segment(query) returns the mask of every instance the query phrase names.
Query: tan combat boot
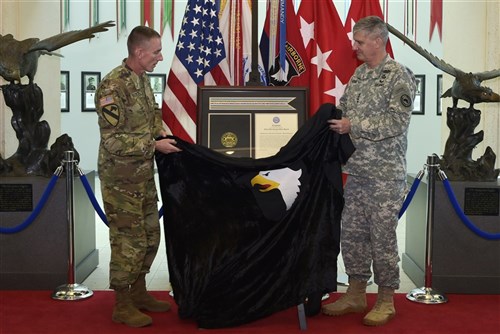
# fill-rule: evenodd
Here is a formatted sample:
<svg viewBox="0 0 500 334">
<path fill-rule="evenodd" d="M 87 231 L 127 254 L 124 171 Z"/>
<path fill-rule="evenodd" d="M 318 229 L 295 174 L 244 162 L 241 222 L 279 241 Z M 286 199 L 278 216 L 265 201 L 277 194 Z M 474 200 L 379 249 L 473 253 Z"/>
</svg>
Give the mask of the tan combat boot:
<svg viewBox="0 0 500 334">
<path fill-rule="evenodd" d="M 160 301 L 156 299 L 147 292 L 145 282 L 145 274 L 141 274 L 135 283 L 131 287 L 131 298 L 135 307 L 141 310 L 145 310 L 153 312 L 164 312 L 168 311 L 171 307 L 170 303 L 166 301 Z"/>
<path fill-rule="evenodd" d="M 127 286 L 126 288 L 115 289 L 116 302 L 114 307 L 112 316 L 112 320 L 117 323 L 123 323 L 131 327 L 143 327 L 152 324 L 152 318 L 145 314 L 139 311 L 134 305 L 131 298 L 129 289 Z"/>
<path fill-rule="evenodd" d="M 386 287 L 379 287 L 377 299 L 376 303 L 372 310 L 365 316 L 363 320 L 363 324 L 369 326 L 378 326 L 386 324 L 390 320 L 395 316 L 396 312 L 394 306 L 393 297 L 394 293 L 394 289 Z"/>
<path fill-rule="evenodd" d="M 366 294 L 366 289 L 367 283 L 365 282 L 357 281 L 349 278 L 349 283 L 348 288 L 345 294 L 333 303 L 327 304 L 322 306 L 322 313 L 329 316 L 335 316 L 342 315 L 350 313 L 361 313 L 365 311 L 367 307 Z"/>
</svg>

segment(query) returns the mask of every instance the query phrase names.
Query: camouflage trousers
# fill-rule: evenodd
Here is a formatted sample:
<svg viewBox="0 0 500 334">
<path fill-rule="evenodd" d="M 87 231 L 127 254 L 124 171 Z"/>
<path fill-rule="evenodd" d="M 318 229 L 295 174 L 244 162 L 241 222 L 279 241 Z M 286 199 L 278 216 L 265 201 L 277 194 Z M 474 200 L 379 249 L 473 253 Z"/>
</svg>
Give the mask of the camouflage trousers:
<svg viewBox="0 0 500 334">
<path fill-rule="evenodd" d="M 111 249 L 110 270 L 110 288 L 115 289 L 133 284 L 141 273 L 148 273 L 157 253 L 161 237 L 157 204 L 157 196 L 154 178 L 146 182 L 137 184 L 117 183 L 109 184 L 101 181 L 101 186 L 105 211 L 109 226 L 109 236 Z"/>
<path fill-rule="evenodd" d="M 341 243 L 341 249 L 347 275 L 351 278 L 360 281 L 368 281 L 371 276 L 371 269 L 373 265 L 374 280 L 376 285 L 398 289 L 400 281 L 398 261 L 400 261 L 398 250 L 396 230 L 398 222 L 398 215 L 403 203 L 407 185 L 405 181 L 387 181 L 349 176 L 344 191 L 345 204 L 342 214 Z"/>
</svg>

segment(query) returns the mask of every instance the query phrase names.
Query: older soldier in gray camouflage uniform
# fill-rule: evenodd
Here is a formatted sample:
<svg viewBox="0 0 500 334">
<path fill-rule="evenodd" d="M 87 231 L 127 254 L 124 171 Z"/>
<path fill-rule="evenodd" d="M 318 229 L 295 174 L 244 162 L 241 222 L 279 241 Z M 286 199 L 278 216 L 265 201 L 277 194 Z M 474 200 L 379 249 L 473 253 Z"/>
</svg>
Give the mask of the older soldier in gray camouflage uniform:
<svg viewBox="0 0 500 334">
<path fill-rule="evenodd" d="M 160 240 L 160 231 L 157 202 L 157 194 L 154 179 L 154 152 L 170 153 L 179 151 L 172 139 L 154 141 L 157 137 L 167 135 L 162 128 L 161 111 L 157 108 L 146 71 L 151 73 L 158 62 L 162 60 L 160 35 L 152 29 L 140 25 L 131 31 L 127 42 L 128 56 L 121 65 L 112 70 L 100 83 L 95 95 L 95 100 L 101 136 L 98 163 L 98 171 L 101 184 L 104 207 L 109 225 L 111 250 L 110 271 L 110 287 L 115 290 L 116 300 L 112 316 L 113 321 L 133 327 L 142 327 L 152 323 L 152 318 L 139 310 L 162 312 L 170 310 L 170 304 L 165 301 L 158 301 L 146 292 L 145 276 L 149 271 L 157 252 Z"/>
<path fill-rule="evenodd" d="M 390 58 L 386 51 L 388 32 L 386 25 L 379 17 L 371 16 L 359 20 L 353 28 L 354 40 L 353 48 L 356 52 L 358 59 L 365 62 L 357 68 L 340 100 L 339 107 L 343 112 L 342 120 L 329 120 L 329 129 L 342 134 L 349 133 L 356 150 L 347 163 L 344 171 L 349 175 L 345 187 L 345 205 L 342 216 L 342 226 L 341 243 L 343 258 L 349 279 L 349 286 L 346 293 L 335 302 L 322 306 L 322 313 L 333 316 L 355 312 L 362 313 L 367 309 L 366 292 L 367 282 L 371 276 L 371 266 L 373 265 L 374 279 L 378 287 L 377 303 L 363 319 L 363 324 L 373 326 L 385 324 L 396 315 L 393 300 L 394 290 L 399 288 L 399 260 L 396 231 L 398 217 L 406 192 L 406 165 L 407 135 L 416 88 L 416 82 L 413 74 L 409 69 Z"/>
</svg>

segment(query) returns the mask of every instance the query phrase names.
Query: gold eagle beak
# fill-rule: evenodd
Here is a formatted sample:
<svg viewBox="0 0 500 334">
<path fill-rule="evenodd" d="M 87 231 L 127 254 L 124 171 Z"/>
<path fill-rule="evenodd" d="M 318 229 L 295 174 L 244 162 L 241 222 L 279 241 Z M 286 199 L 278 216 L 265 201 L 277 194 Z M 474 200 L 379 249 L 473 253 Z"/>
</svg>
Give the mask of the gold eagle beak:
<svg viewBox="0 0 500 334">
<path fill-rule="evenodd" d="M 276 189 L 280 186 L 280 183 L 274 181 L 266 178 L 259 174 L 252 178 L 251 183 L 252 187 L 256 185 L 259 187 L 259 191 L 262 192 L 267 192 L 271 190 Z"/>
</svg>

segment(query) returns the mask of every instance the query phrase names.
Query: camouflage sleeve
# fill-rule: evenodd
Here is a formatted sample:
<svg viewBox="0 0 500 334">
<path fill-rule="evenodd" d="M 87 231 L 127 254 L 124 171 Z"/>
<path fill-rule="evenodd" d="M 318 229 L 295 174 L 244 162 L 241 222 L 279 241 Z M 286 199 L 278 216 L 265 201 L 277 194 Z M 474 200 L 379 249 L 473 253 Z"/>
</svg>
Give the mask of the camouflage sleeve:
<svg viewBox="0 0 500 334">
<path fill-rule="evenodd" d="M 128 100 L 125 87 L 117 81 L 112 80 L 101 83 L 96 94 L 96 108 L 100 119 L 99 123 L 101 131 L 101 144 L 109 153 L 117 156 L 130 157 L 136 156 L 147 157 L 152 157 L 154 153 L 154 147 L 155 143 L 141 131 L 135 131 L 130 128 L 130 121 L 127 114 L 127 106 Z"/>
<path fill-rule="evenodd" d="M 347 97 L 349 93 L 349 83 L 346 87 L 344 92 L 340 98 L 337 104 L 337 109 L 340 109 L 342 112 L 342 116 L 345 117 L 346 117 L 346 113 L 347 109 L 346 105 L 347 103 Z"/>
<path fill-rule="evenodd" d="M 357 120 L 357 119 L 350 120 L 352 124 L 351 133 L 354 137 L 359 137 L 374 141 L 384 140 L 383 139 L 397 136 L 405 132 L 410 124 L 411 112 L 416 89 L 416 85 L 413 76 L 406 71 L 402 70 L 397 72 L 389 83 L 386 93 L 387 94 L 385 106 L 381 105 L 382 110 L 372 116 Z"/>
<path fill-rule="evenodd" d="M 156 111 L 155 109 L 155 124 L 154 129 L 155 137 L 158 137 L 163 129 L 162 112 L 162 110 L 161 109 L 157 109 Z"/>
</svg>

